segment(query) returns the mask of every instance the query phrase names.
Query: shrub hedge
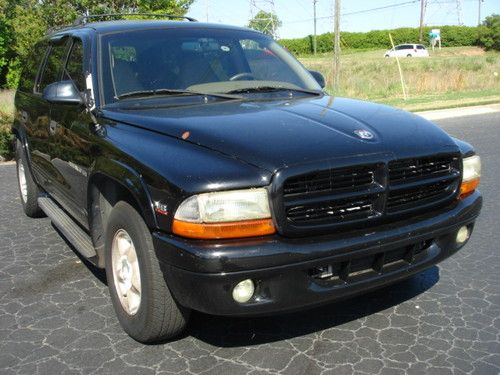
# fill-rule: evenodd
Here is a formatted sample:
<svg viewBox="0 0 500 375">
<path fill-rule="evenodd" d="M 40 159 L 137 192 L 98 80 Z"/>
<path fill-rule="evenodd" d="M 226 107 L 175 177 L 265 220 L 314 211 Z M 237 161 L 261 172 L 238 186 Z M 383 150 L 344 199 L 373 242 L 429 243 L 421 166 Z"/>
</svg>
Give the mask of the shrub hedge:
<svg viewBox="0 0 500 375">
<path fill-rule="evenodd" d="M 3 157 L 3 159 L 10 160 L 13 156 L 13 136 L 11 132 L 11 127 L 10 125 L 12 121 L 11 116 L 8 115 L 0 111 L 0 162 Z"/>
<path fill-rule="evenodd" d="M 395 44 L 410 43 L 417 43 L 419 36 L 419 28 L 399 28 L 391 30 L 376 30 L 363 33 L 361 32 L 342 32 L 341 37 L 341 46 L 345 49 L 375 49 L 390 48 L 390 44 L 389 33 L 391 33 Z M 440 26 L 435 27 L 426 27 L 423 31 L 427 41 L 427 36 L 431 29 L 436 28 L 441 29 L 442 45 L 449 47 L 479 45 L 479 28 L 466 26 Z M 313 36 L 306 36 L 308 37 L 293 39 L 284 39 L 280 40 L 281 44 L 294 54 L 299 55 L 305 55 L 313 53 Z M 317 36 L 317 49 L 318 53 L 324 53 L 333 51 L 333 33 L 326 33 Z"/>
</svg>

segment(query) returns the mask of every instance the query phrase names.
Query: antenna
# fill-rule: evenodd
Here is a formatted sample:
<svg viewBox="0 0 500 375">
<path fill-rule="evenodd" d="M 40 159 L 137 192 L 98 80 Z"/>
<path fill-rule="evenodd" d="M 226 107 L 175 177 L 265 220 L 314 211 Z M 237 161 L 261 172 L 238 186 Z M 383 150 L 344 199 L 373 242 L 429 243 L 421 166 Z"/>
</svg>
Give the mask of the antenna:
<svg viewBox="0 0 500 375">
<path fill-rule="evenodd" d="M 276 22 L 277 17 L 275 7 L 274 0 L 250 0 L 250 15 L 252 20 L 258 13 L 260 11 L 271 14 L 273 16 L 266 20 L 268 21 L 266 27 L 271 33 L 272 37 L 276 39 L 278 38 L 278 32 L 277 30 L 278 26 Z"/>
</svg>

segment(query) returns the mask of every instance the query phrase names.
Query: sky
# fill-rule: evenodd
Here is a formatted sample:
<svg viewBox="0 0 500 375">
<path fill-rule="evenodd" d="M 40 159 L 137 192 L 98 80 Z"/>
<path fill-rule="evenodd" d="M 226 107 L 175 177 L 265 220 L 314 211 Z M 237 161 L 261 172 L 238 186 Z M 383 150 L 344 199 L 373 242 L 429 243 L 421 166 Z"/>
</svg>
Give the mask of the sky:
<svg viewBox="0 0 500 375">
<path fill-rule="evenodd" d="M 348 31 L 364 31 L 402 27 L 418 27 L 420 16 L 420 0 L 341 0 L 341 30 Z M 201 21 L 206 21 L 208 16 L 209 22 L 241 26 L 246 26 L 252 13 L 251 0 L 196 0 L 187 14 Z M 306 36 L 313 33 L 313 0 L 274 0 L 275 11 L 283 24 L 277 35 L 281 38 L 293 38 Z M 423 22 L 428 26 L 441 25 L 458 25 L 457 0 L 427 0 L 426 14 Z M 333 6 L 334 0 L 317 0 L 317 33 L 321 34 L 333 30 Z M 462 8 L 462 21 L 464 25 L 475 26 L 478 22 L 478 5 L 480 0 L 461 0 Z M 481 20 L 494 13 L 500 14 L 500 0 L 483 0 L 481 4 Z M 255 0 L 259 8 L 266 10 L 270 9 L 270 0 Z M 383 9 L 373 10 L 373 8 L 387 7 Z"/>
</svg>

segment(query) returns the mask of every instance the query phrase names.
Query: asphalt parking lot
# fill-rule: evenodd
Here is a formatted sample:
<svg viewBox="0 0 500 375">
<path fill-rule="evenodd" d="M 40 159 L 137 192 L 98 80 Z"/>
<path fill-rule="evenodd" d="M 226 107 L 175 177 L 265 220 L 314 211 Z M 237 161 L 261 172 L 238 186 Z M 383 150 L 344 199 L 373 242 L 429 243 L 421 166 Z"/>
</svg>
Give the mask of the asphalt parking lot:
<svg viewBox="0 0 500 375">
<path fill-rule="evenodd" d="M 435 121 L 451 134 L 474 144 L 483 161 L 482 191 L 486 200 L 470 243 L 452 258 L 406 281 L 366 295 L 301 313 L 254 319 L 222 318 L 195 313 L 187 334 L 173 342 L 146 347 L 130 339 L 121 329 L 112 309 L 104 274 L 81 261 L 47 219 L 29 219 L 23 215 L 17 191 L 14 165 L 0 165 L 0 374 L 247 374 L 425 374 L 500 374 L 500 368 L 500 166 L 500 113 L 495 113 Z"/>
</svg>

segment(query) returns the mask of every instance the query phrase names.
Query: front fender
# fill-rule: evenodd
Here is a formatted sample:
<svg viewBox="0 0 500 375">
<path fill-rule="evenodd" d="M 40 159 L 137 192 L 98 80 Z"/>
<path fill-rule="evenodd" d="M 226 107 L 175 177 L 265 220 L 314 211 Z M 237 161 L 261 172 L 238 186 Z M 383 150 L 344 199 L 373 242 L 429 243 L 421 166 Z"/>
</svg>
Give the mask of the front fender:
<svg viewBox="0 0 500 375">
<path fill-rule="evenodd" d="M 129 165 L 122 161 L 114 159 L 109 159 L 105 157 L 99 157 L 96 161 L 89 180 L 89 186 L 93 185 L 94 181 L 102 177 L 114 180 L 118 184 L 125 189 L 134 198 L 141 215 L 149 228 L 158 228 L 156 216 L 154 213 L 153 204 L 150 193 L 143 179 L 141 174 Z M 88 202 L 93 201 L 89 198 Z"/>
</svg>

